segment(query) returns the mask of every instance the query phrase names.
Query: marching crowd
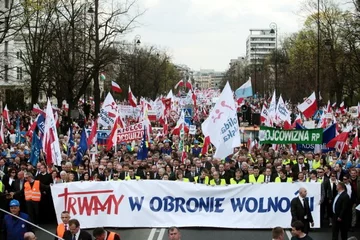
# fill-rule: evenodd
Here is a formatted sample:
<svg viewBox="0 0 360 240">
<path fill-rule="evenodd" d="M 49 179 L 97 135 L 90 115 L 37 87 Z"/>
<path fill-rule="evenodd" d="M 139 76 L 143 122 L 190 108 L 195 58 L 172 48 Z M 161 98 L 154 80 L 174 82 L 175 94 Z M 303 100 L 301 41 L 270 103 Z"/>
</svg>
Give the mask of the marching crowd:
<svg viewBox="0 0 360 240">
<path fill-rule="evenodd" d="M 0 208 L 7 210 L 20 206 L 22 212 L 29 214 L 29 220 L 36 224 L 54 222 L 56 219 L 50 191 L 50 184 L 90 181 L 121 181 L 162 180 L 192 182 L 196 184 L 217 185 L 240 184 L 258 184 L 272 182 L 278 183 L 287 182 L 321 182 L 321 226 L 332 225 L 332 203 L 337 195 L 336 186 L 341 182 L 345 184 L 350 201 L 346 225 L 350 231 L 357 226 L 357 213 L 355 208 L 360 202 L 360 168 L 356 149 L 351 149 L 339 155 L 334 151 L 323 153 L 303 152 L 295 151 L 291 146 L 284 145 L 277 147 L 271 145 L 257 146 L 250 149 L 244 144 L 234 149 L 234 153 L 225 159 L 218 159 L 211 156 L 215 151 L 215 147 L 210 147 L 206 153 L 202 155 L 202 148 L 204 141 L 204 137 L 201 131 L 201 120 L 192 122 L 198 128 L 193 136 L 186 132 L 184 138 L 187 154 L 186 160 L 182 162 L 178 149 L 179 137 L 171 134 L 165 135 L 159 130 L 153 130 L 149 144 L 148 157 L 144 160 L 137 160 L 137 154 L 141 143 L 119 143 L 116 150 L 106 151 L 102 146 L 97 146 L 96 154 L 85 154 L 80 164 L 75 167 L 76 147 L 80 142 L 81 128 L 76 124 L 71 124 L 75 145 L 69 152 L 67 143 L 69 138 L 66 134 L 69 125 L 61 121 L 59 139 L 62 152 L 62 159 L 61 166 L 47 166 L 42 155 L 38 164 L 33 166 L 29 161 L 31 150 L 30 142 L 23 135 L 24 141 L 15 144 L 11 138 L 11 134 L 15 134 L 16 120 L 19 116 L 21 128 L 26 131 L 35 115 L 30 112 L 12 112 L 11 123 L 4 131 L 5 141 L 0 147 Z M 1 236 L 4 240 L 16 239 L 7 231 L 5 226 L 1 228 L 3 232 Z M 339 124 L 357 123 L 348 116 L 340 116 Z M 0 221 L 5 224 L 4 214 L 0 211 Z M 25 231 L 21 226 L 14 225 L 14 229 Z M 35 188 L 31 196 L 26 192 Z M 352 141 L 354 134 L 349 140 Z M 259 109 L 260 105 L 255 108 Z"/>
</svg>

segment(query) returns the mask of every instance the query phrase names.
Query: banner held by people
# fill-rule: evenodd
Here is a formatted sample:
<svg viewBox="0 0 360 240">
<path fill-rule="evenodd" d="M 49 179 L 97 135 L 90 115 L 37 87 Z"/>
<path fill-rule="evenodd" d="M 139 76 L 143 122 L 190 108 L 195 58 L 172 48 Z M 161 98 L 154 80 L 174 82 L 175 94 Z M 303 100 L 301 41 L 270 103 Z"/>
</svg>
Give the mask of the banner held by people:
<svg viewBox="0 0 360 240">
<path fill-rule="evenodd" d="M 80 183 L 56 184 L 50 187 L 59 223 L 62 210 L 69 211 L 70 215 L 80 221 L 82 228 L 92 228 L 101 226 L 112 227 L 138 228 L 143 227 L 168 227 L 174 225 L 181 227 L 195 227 L 201 225 L 202 227 L 241 228 L 271 228 L 276 225 L 289 229 L 291 221 L 290 205 L 291 199 L 297 196 L 300 187 L 306 187 L 308 194 L 310 206 L 313 212 L 315 227 L 320 227 L 320 183 L 281 183 L 233 185 L 212 187 L 207 185 L 167 181 L 131 181 L 84 182 Z"/>
<path fill-rule="evenodd" d="M 322 144 L 323 133 L 323 129 L 306 129 L 286 130 L 275 128 L 268 127 L 264 126 L 260 126 L 259 139 L 261 144 L 287 144 L 291 143 L 298 144 Z"/>
</svg>

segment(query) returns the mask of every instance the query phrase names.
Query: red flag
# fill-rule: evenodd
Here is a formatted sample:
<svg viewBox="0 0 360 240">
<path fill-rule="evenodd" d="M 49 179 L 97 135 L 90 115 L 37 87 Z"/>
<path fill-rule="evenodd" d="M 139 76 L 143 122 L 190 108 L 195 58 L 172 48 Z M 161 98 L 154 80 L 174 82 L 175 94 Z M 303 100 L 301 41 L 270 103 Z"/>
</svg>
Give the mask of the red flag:
<svg viewBox="0 0 360 240">
<path fill-rule="evenodd" d="M 52 164 L 53 162 L 52 155 L 52 151 L 51 146 L 53 142 L 54 144 L 55 139 L 53 131 L 52 127 L 51 129 L 50 127 L 49 132 L 46 144 L 46 162 L 48 166 Z"/>
<path fill-rule="evenodd" d="M 136 98 L 132 93 L 130 86 L 129 85 L 128 95 L 128 99 L 129 103 L 132 107 L 136 107 L 137 105 L 137 100 Z"/>
<path fill-rule="evenodd" d="M 3 122 L 4 119 L 1 120 L 0 136 L 0 144 L 3 144 L 5 142 L 4 135 L 4 120 Z"/>
<path fill-rule="evenodd" d="M 9 111 L 7 107 L 7 105 L 5 105 L 5 109 L 4 107 L 2 114 L 4 120 L 5 118 L 5 120 L 9 126 L 10 123 L 10 120 Z"/>
<path fill-rule="evenodd" d="M 33 132 L 35 129 L 37 125 L 37 121 L 35 120 L 30 126 L 28 132 L 27 130 L 26 136 L 29 136 L 31 140 L 33 133 Z"/>
<path fill-rule="evenodd" d="M 122 91 L 122 90 L 118 84 L 116 82 L 112 81 L 112 91 L 115 92 L 121 93 Z"/>
<path fill-rule="evenodd" d="M 202 149 L 201 154 L 204 155 L 208 153 L 208 149 L 210 145 L 210 137 L 208 136 L 206 136 L 204 140 Z"/>
<path fill-rule="evenodd" d="M 184 86 L 189 89 L 191 89 L 189 90 L 193 89 L 192 84 L 188 81 L 184 82 L 184 80 L 180 80 L 175 86 L 174 88 L 177 89 L 178 87 L 182 87 Z"/>
<path fill-rule="evenodd" d="M 340 153 L 340 154 L 344 151 L 346 151 L 348 147 L 346 143 L 347 140 L 349 135 L 349 132 L 343 132 L 328 142 L 326 146 L 332 148 L 336 148 Z"/>
<path fill-rule="evenodd" d="M 166 135 L 168 134 L 168 126 L 167 119 L 165 116 L 165 121 L 163 125 L 163 134 Z"/>
<path fill-rule="evenodd" d="M 106 149 L 107 151 L 111 150 L 112 147 L 116 144 L 117 144 L 117 130 L 119 126 L 120 117 L 117 117 L 114 124 L 108 139 Z"/>
<path fill-rule="evenodd" d="M 316 97 L 314 91 L 302 104 L 298 105 L 298 109 L 303 113 L 306 118 L 311 118 L 314 114 L 317 109 Z"/>
<path fill-rule="evenodd" d="M 97 137 L 97 119 L 96 119 L 93 124 L 91 130 L 90 134 L 87 141 L 87 144 L 90 145 L 94 144 L 97 140 L 96 135 Z"/>
<path fill-rule="evenodd" d="M 45 118 L 46 116 L 46 115 L 45 111 L 40 108 L 38 104 L 34 104 L 33 107 L 32 111 L 38 114 L 42 114 Z"/>
</svg>

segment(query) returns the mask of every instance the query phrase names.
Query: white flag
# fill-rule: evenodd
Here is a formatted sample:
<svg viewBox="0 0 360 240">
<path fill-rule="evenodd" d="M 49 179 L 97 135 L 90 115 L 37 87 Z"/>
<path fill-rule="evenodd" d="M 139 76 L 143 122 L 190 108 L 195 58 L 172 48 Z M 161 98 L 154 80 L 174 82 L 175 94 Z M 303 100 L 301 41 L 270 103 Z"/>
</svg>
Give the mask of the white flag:
<svg viewBox="0 0 360 240">
<path fill-rule="evenodd" d="M 290 112 L 287 108 L 283 100 L 281 94 L 277 105 L 276 113 L 277 119 L 284 122 L 289 122 L 287 123 L 291 124 L 291 119 Z"/>
<path fill-rule="evenodd" d="M 276 96 L 275 89 L 271 100 L 271 101 L 268 111 L 268 117 L 271 123 L 271 124 L 275 122 L 275 123 L 277 122 L 276 119 Z"/>
<path fill-rule="evenodd" d="M 44 129 L 43 146 L 44 152 L 47 152 L 47 142 L 50 137 L 51 132 L 51 130 L 54 138 L 54 140 L 51 145 L 51 151 L 52 155 L 51 159 L 52 159 L 54 165 L 59 166 L 61 166 L 62 157 L 59 145 L 59 140 L 57 132 L 56 123 L 54 118 L 53 109 L 51 105 L 50 100 L 48 99 L 46 111 L 45 125 Z"/>
<path fill-rule="evenodd" d="M 237 114 L 234 100 L 232 91 L 228 82 L 220 95 L 218 100 L 206 121 L 202 125 L 202 129 L 205 136 L 209 136 L 212 144 L 216 147 L 215 158 L 224 158 L 233 153 L 233 148 L 240 146 L 240 135 Z"/>
<path fill-rule="evenodd" d="M 98 124 L 100 124 L 105 127 L 111 127 L 114 125 L 118 112 L 118 107 L 113 97 L 109 91 L 102 105 L 102 107 L 99 114 L 98 120 Z"/>
</svg>

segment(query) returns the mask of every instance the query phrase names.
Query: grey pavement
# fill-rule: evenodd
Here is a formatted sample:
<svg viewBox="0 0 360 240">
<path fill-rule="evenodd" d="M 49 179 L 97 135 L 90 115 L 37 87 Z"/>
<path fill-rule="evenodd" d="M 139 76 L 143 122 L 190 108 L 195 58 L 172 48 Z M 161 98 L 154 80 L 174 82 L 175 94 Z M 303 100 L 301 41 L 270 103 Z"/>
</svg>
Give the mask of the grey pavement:
<svg viewBox="0 0 360 240">
<path fill-rule="evenodd" d="M 181 228 L 182 240 L 248 240 L 252 239 L 261 240 L 271 240 L 271 230 L 267 229 L 263 230 L 257 229 L 228 229 L 206 228 Z M 116 232 L 120 234 L 122 240 L 167 240 L 167 230 L 164 228 L 144 228 L 140 229 L 107 229 Z M 324 228 L 322 229 L 314 229 L 309 235 L 315 240 L 331 240 L 331 228 Z M 55 238 L 39 230 L 35 233 L 39 240 L 44 240 L 53 239 Z M 56 226 L 53 224 L 49 224 L 40 226 L 51 232 L 55 233 Z M 349 232 L 349 236 L 356 236 L 360 240 L 360 229 L 356 229 L 356 232 Z M 291 233 L 287 229 L 285 240 L 290 240 Z M 92 234 L 92 229 L 88 229 L 89 233 Z"/>
</svg>

